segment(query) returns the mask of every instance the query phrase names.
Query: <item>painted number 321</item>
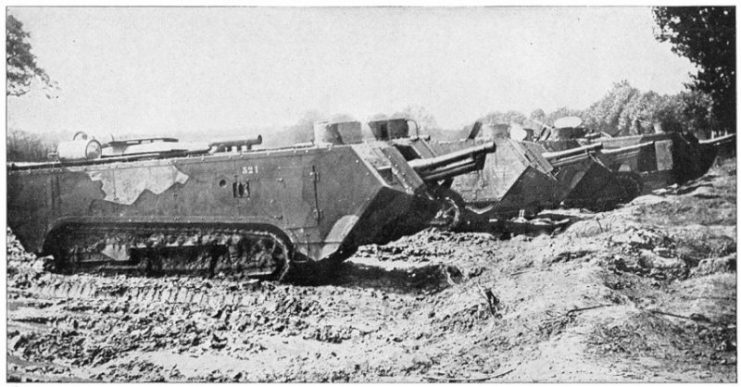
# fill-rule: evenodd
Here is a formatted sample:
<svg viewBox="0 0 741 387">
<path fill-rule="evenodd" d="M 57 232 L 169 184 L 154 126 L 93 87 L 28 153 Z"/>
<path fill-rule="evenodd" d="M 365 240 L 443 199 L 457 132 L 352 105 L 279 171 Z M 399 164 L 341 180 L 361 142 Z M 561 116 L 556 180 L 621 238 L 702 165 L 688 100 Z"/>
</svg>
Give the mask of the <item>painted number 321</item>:
<svg viewBox="0 0 741 387">
<path fill-rule="evenodd" d="M 244 166 L 243 165 L 241 174 L 257 174 L 258 172 L 258 166 Z"/>
</svg>

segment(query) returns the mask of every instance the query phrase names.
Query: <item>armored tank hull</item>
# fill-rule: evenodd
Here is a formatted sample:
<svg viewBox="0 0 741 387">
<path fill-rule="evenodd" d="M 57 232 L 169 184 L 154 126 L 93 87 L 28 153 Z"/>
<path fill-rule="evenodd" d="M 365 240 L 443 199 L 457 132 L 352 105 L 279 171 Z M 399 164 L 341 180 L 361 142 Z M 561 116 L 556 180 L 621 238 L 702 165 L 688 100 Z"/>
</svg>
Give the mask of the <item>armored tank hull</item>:
<svg viewBox="0 0 741 387">
<path fill-rule="evenodd" d="M 630 173 L 614 173 L 605 166 L 596 155 L 598 150 L 594 145 L 560 152 L 547 152 L 543 144 L 495 137 L 496 152 L 487 154 L 482 168 L 457 177 L 449 183 L 452 190 L 458 194 L 466 210 L 466 216 L 471 223 L 516 217 L 520 215 L 533 216 L 542 210 L 564 205 L 570 207 L 585 207 L 598 210 L 612 207 L 619 203 L 628 201 L 638 194 L 640 181 Z M 478 143 L 483 143 L 484 139 L 472 139 L 450 142 L 439 142 L 413 137 L 395 139 L 393 143 L 407 159 L 432 157 L 468 148 Z"/>
<path fill-rule="evenodd" d="M 232 274 L 282 279 L 305 276 L 316 263 L 339 262 L 350 256 L 361 244 L 386 242 L 428 226 L 440 211 L 442 203 L 435 194 L 436 181 L 456 175 L 445 167 L 454 160 L 439 160 L 417 172 L 392 145 L 378 143 L 327 147 L 297 147 L 271 150 L 190 155 L 179 157 L 120 157 L 71 163 L 57 162 L 8 165 L 8 223 L 26 249 L 44 255 L 53 255 L 56 269 L 63 272 L 112 269 L 164 273 Z M 494 151 L 492 146 L 480 152 Z"/>
<path fill-rule="evenodd" d="M 585 146 L 557 152 L 544 152 L 543 157 L 549 161 L 554 168 L 554 173 L 560 183 L 568 192 L 562 204 L 567 207 L 582 207 L 597 210 L 608 209 L 620 203 L 629 201 L 640 193 L 640 182 L 638 177 L 628 172 L 613 172 L 600 160 L 600 146 Z"/>
<path fill-rule="evenodd" d="M 555 141 L 542 141 L 543 146 L 550 150 L 562 150 L 574 148 L 588 144 L 600 143 L 603 147 L 605 155 L 602 159 L 611 170 L 623 172 L 633 172 L 640 175 L 643 192 L 647 192 L 673 184 L 685 182 L 700 177 L 705 174 L 712 165 L 719 149 L 735 145 L 735 135 L 724 136 L 713 140 L 697 141 L 686 137 L 678 133 L 659 133 L 647 135 L 589 139 L 570 139 Z M 623 153 L 624 157 L 613 157 L 619 153 Z"/>
<path fill-rule="evenodd" d="M 504 138 L 494 140 L 497 146 L 497 152 L 487 155 L 483 169 L 454 178 L 452 189 L 461 195 L 468 209 L 478 215 L 493 218 L 507 218 L 519 215 L 522 210 L 532 215 L 544 209 L 556 207 L 567 197 L 569 189 L 560 183 L 551 164 L 542 156 L 537 144 L 516 141 Z M 434 149 L 434 154 L 443 154 L 468 147 L 473 143 L 484 142 L 478 139 L 453 142 L 429 142 L 428 146 Z"/>
<path fill-rule="evenodd" d="M 636 177 L 628 173 L 614 173 L 605 166 L 599 158 L 599 148 L 594 146 L 581 147 L 560 152 L 547 152 L 545 147 L 538 143 L 501 138 L 496 138 L 497 152 L 487 155 L 484 167 L 480 170 L 456 177 L 452 183 L 451 189 L 460 194 L 466 204 L 466 208 L 476 215 L 491 219 L 505 219 L 523 214 L 531 216 L 545 209 L 550 209 L 563 205 L 569 207 L 586 207 L 592 209 L 605 209 L 634 198 L 640 190 Z M 408 141 L 417 149 L 424 148 L 433 149 L 429 152 L 419 150 L 419 154 L 443 154 L 458 149 L 465 149 L 481 139 L 452 142 L 440 142 L 416 140 Z"/>
</svg>

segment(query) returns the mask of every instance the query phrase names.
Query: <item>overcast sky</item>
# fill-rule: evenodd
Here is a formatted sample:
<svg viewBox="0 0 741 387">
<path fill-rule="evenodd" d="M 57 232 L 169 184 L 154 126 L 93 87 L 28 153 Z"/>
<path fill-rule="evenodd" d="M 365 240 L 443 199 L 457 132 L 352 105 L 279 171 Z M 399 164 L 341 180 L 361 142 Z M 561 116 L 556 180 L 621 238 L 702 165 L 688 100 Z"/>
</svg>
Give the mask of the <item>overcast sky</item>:
<svg viewBox="0 0 741 387">
<path fill-rule="evenodd" d="M 649 7 L 584 7 L 562 8 L 534 7 L 478 7 L 466 8 L 18 8 L 9 10 L 32 35 L 31 42 L 39 63 L 61 87 L 56 99 L 47 99 L 40 90 L 8 101 L 8 127 L 36 132 L 85 130 L 95 133 L 144 132 L 166 134 L 176 130 L 195 131 L 295 123 L 308 110 L 318 110 L 328 115 L 347 113 L 363 120 L 376 113 L 391 114 L 409 105 L 423 105 L 444 128 L 456 129 L 491 111 L 518 110 L 526 114 L 539 107 L 549 112 L 563 106 L 582 109 L 601 98 L 614 82 L 625 79 L 640 90 L 669 94 L 680 92 L 694 67 L 685 59 L 671 53 L 669 44 L 657 42 L 653 36 L 654 23 Z"/>
</svg>

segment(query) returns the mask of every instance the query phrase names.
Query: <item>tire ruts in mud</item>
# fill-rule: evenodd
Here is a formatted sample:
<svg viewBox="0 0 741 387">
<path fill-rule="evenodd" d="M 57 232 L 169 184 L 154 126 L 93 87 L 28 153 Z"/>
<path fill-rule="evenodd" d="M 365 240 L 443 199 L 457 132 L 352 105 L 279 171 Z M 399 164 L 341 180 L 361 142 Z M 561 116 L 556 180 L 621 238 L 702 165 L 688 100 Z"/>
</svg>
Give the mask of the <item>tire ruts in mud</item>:
<svg viewBox="0 0 741 387">
<path fill-rule="evenodd" d="M 292 245 L 282 236 L 269 230 L 246 227 L 235 227 L 151 225 L 69 225 L 55 233 L 51 240 L 55 271 L 67 274 L 83 272 L 106 272 L 148 275 L 192 275 L 209 277 L 219 274 L 239 278 L 243 277 L 282 280 L 289 271 L 293 254 Z"/>
<path fill-rule="evenodd" d="M 21 295 L 53 299 L 71 299 L 91 301 L 122 301 L 147 304 L 158 303 L 174 305 L 181 305 L 190 307 L 217 308 L 229 307 L 234 308 L 246 308 L 253 307 L 261 302 L 265 302 L 265 297 L 272 297 L 263 287 L 259 281 L 241 282 L 238 290 L 229 292 L 221 291 L 212 291 L 207 287 L 192 285 L 175 285 L 170 283 L 152 284 L 141 284 L 129 286 L 112 286 L 98 283 L 93 279 L 86 281 L 77 279 L 71 280 L 64 279 L 42 284 L 36 284 L 21 291 Z"/>
</svg>

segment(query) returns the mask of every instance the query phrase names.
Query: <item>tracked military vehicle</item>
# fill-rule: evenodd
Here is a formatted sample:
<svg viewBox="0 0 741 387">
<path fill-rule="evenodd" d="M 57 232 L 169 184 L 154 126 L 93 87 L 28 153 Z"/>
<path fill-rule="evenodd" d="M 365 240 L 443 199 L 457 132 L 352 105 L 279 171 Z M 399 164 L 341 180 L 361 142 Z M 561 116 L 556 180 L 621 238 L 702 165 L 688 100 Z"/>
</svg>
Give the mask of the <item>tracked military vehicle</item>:
<svg viewBox="0 0 741 387">
<path fill-rule="evenodd" d="M 649 189 L 653 189 L 676 183 L 682 183 L 703 176 L 713 164 L 720 146 L 735 143 L 735 138 L 733 134 L 710 140 L 699 141 L 693 137 L 679 133 L 658 133 L 645 135 L 608 138 L 598 138 L 587 140 L 593 142 L 601 142 L 606 149 L 616 149 L 628 147 L 641 147 L 640 155 L 635 161 L 622 163 L 614 166 L 626 170 L 633 170 L 641 174 Z"/>
<path fill-rule="evenodd" d="M 554 168 L 555 176 L 567 192 L 562 204 L 567 207 L 581 207 L 596 210 L 610 209 L 618 204 L 627 202 L 639 195 L 642 189 L 642 184 L 639 177 L 632 172 L 612 171 L 604 164 L 603 160 L 617 157 L 621 154 L 617 152 L 608 156 L 603 155 L 601 143 L 592 145 L 583 146 L 556 152 L 545 152 L 541 154 Z"/>
<path fill-rule="evenodd" d="M 511 218 L 521 214 L 532 216 L 544 209 L 556 207 L 567 195 L 569 190 L 559 182 L 553 167 L 541 154 L 536 145 L 511 139 L 501 134 L 504 128 L 500 126 L 489 126 L 490 132 L 485 134 L 484 138 L 477 137 L 483 125 L 477 121 L 467 139 L 448 142 L 433 142 L 429 145 L 435 149 L 435 154 L 445 154 L 474 144 L 494 140 L 499 153 L 494 157 L 487 157 L 484 169 L 457 177 L 452 184 L 452 189 L 461 194 L 469 210 L 482 218 Z"/>
<path fill-rule="evenodd" d="M 559 152 L 550 152 L 541 144 L 528 141 L 517 141 L 510 138 L 508 125 L 484 125 L 477 121 L 465 140 L 440 142 L 419 136 L 410 136 L 411 127 L 419 128 L 413 120 L 396 119 L 369 122 L 376 139 L 392 142 L 408 160 L 431 157 L 463 149 L 488 141 L 494 141 L 498 152 L 487 155 L 484 168 L 459 176 L 448 183 L 455 193 L 459 193 L 470 218 L 482 218 L 486 220 L 511 218 L 520 215 L 533 216 L 544 209 L 556 208 L 560 205 L 605 209 L 630 200 L 640 192 L 640 180 L 629 173 L 613 173 L 602 162 L 601 146 L 580 147 Z M 617 159 L 624 156 L 624 150 L 614 151 L 609 157 Z"/>
<path fill-rule="evenodd" d="M 709 140 L 698 140 L 692 136 L 679 133 L 661 133 L 616 137 L 611 137 L 604 133 L 589 133 L 583 128 L 581 120 L 576 117 L 566 117 L 553 125 L 546 128 L 538 142 L 551 151 L 561 151 L 591 144 L 602 144 L 603 148 L 600 157 L 604 164 L 614 171 L 625 172 L 632 172 L 639 175 L 643 192 L 647 192 L 676 183 L 681 183 L 700 177 L 705 174 L 714 161 L 719 149 L 735 145 L 735 133 Z"/>
<path fill-rule="evenodd" d="M 410 164 L 394 146 L 383 142 L 344 145 L 342 140 L 329 143 L 320 138 L 314 145 L 252 151 L 262 138 L 208 143 L 185 143 L 166 138 L 117 141 L 103 144 L 80 133 L 73 141 L 60 144 L 54 162 L 8 163 L 8 224 L 28 251 L 53 256 L 57 271 L 66 272 L 111 270 L 152 273 L 219 274 L 282 279 L 306 277 L 316 264 L 344 261 L 362 244 L 386 242 L 441 221 L 445 223 L 450 192 L 440 183 L 481 165 L 486 154 L 495 151 L 492 143 Z M 360 134 L 353 129 L 344 136 Z"/>
<path fill-rule="evenodd" d="M 496 144 L 497 152 L 486 155 L 482 168 L 475 169 L 443 183 L 460 196 L 455 199 L 466 212 L 460 216 L 470 221 L 482 220 L 486 222 L 490 218 L 507 218 L 516 216 L 523 211 L 533 214 L 544 208 L 550 208 L 558 204 L 565 196 L 565 192 L 558 189 L 558 180 L 550 173 L 553 167 L 527 144 L 491 134 L 487 139 L 475 138 L 481 128 L 481 123 L 477 122 L 472 135 L 466 140 L 444 142 L 436 141 L 419 134 L 419 127 L 414 120 L 401 118 L 368 122 L 375 139 L 381 141 L 390 141 L 409 160 L 430 158 L 459 151 L 492 141 Z M 416 133 L 412 136 L 411 129 L 415 129 Z"/>
</svg>

